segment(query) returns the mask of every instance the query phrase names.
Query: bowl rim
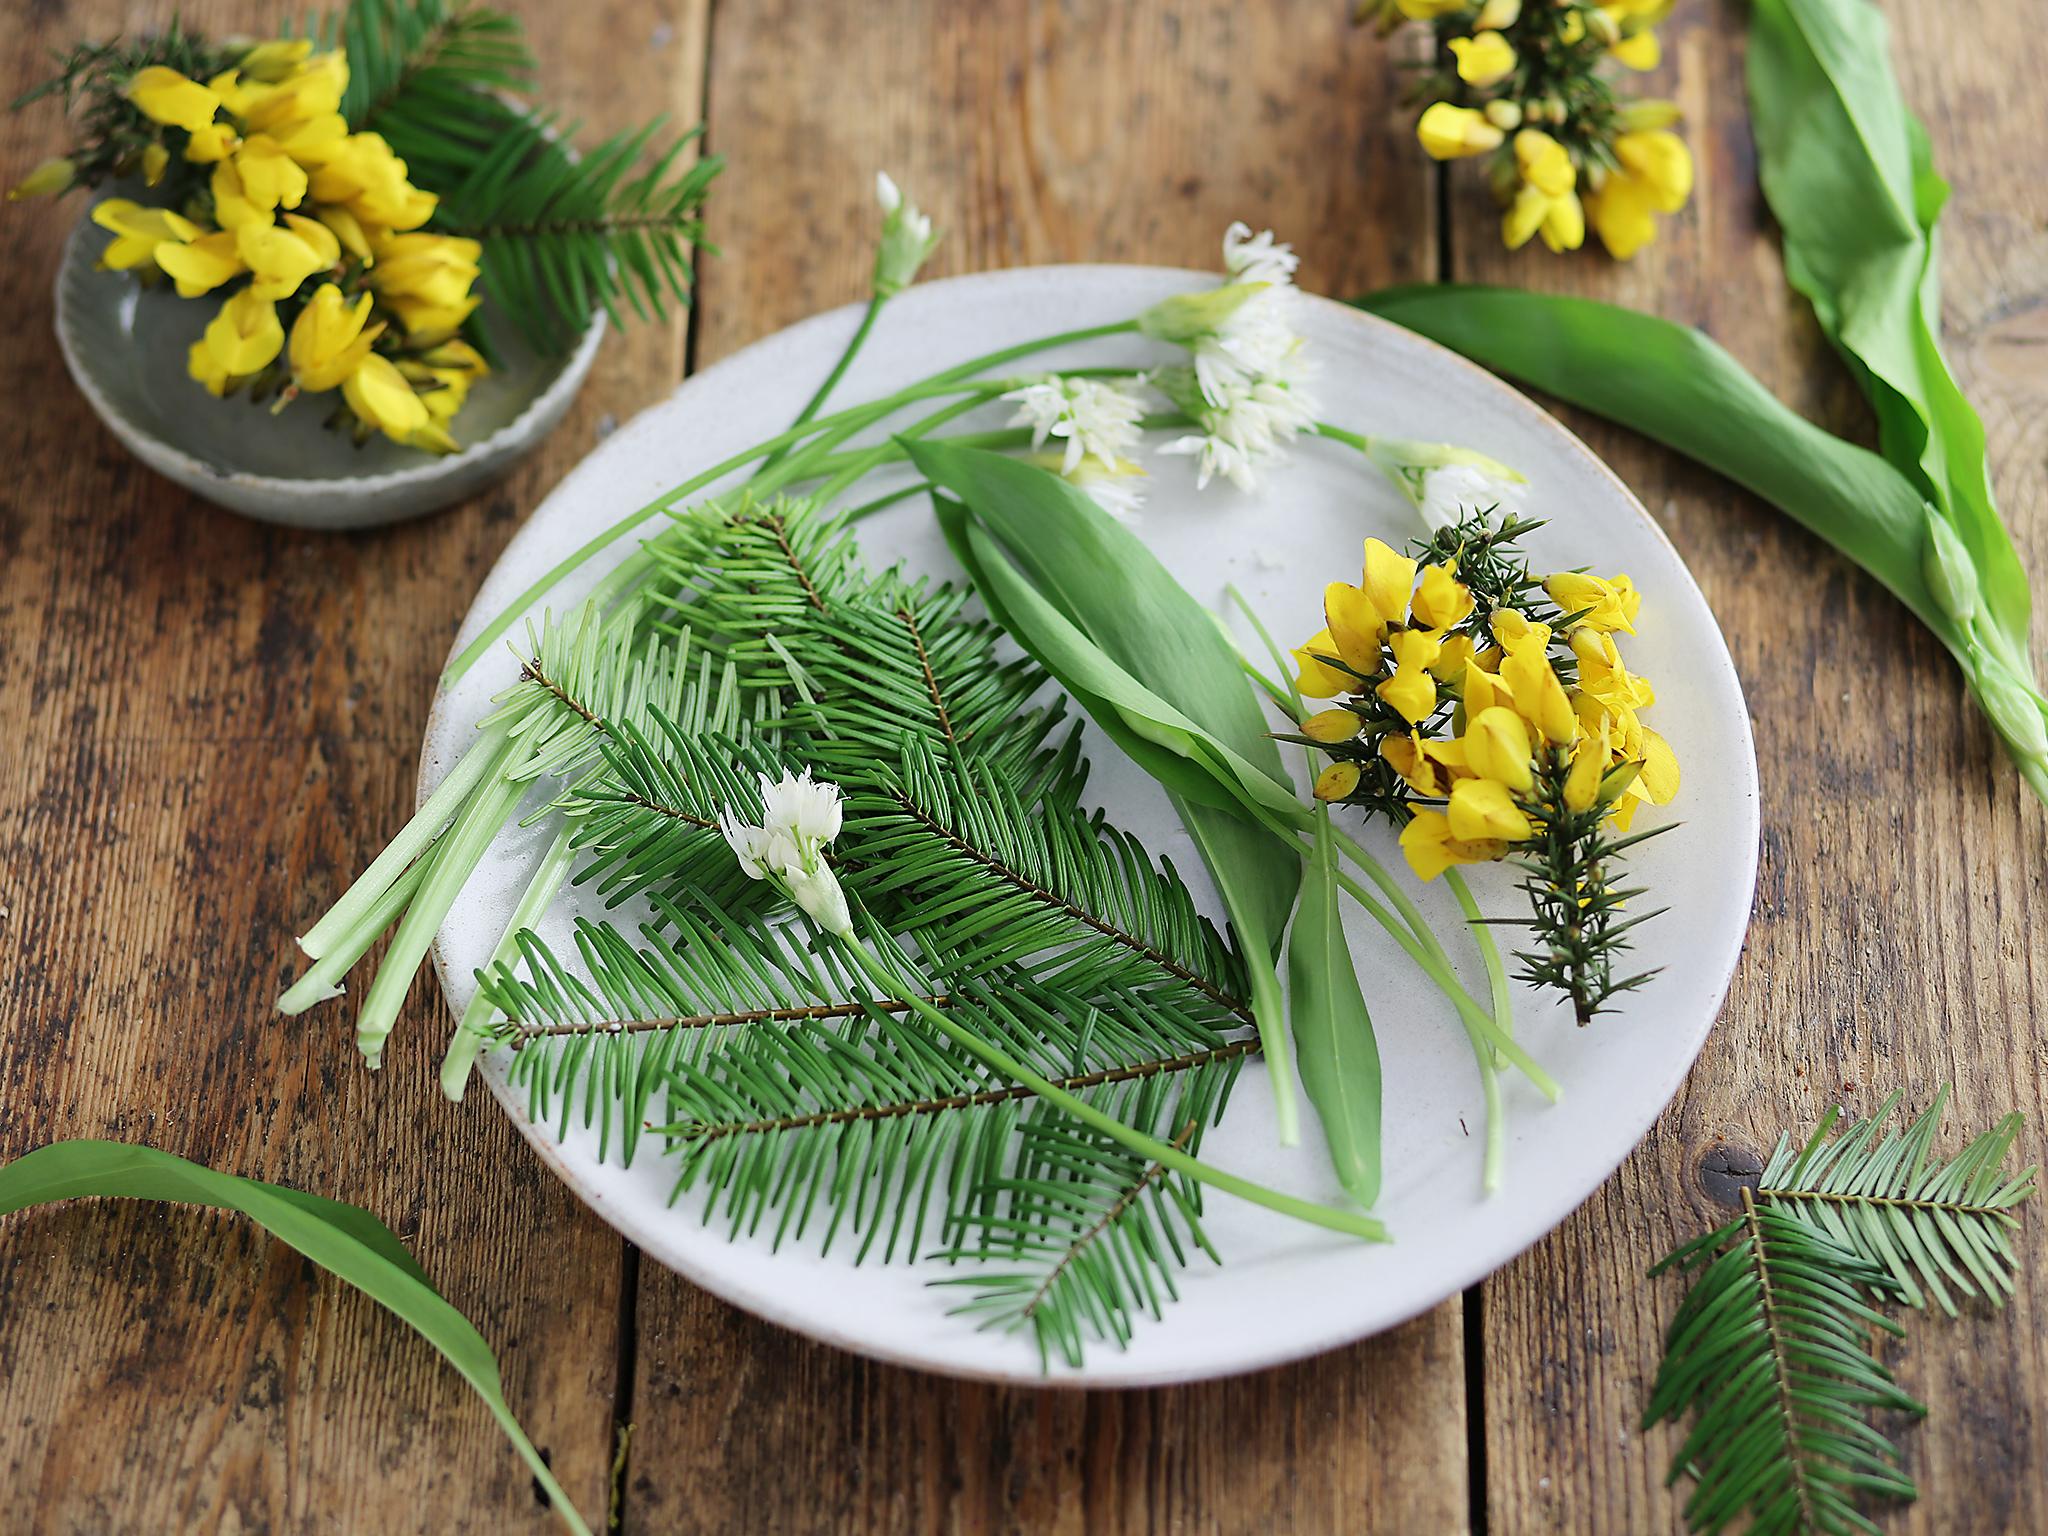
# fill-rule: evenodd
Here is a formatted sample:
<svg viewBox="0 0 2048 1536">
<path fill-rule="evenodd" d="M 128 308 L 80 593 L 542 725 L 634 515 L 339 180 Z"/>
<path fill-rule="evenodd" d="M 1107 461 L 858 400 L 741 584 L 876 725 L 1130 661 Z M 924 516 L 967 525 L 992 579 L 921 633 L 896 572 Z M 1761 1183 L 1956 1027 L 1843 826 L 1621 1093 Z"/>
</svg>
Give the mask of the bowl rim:
<svg viewBox="0 0 2048 1536">
<path fill-rule="evenodd" d="M 53 326 L 68 373 L 102 422 L 138 456 L 177 465 L 181 472 L 205 481 L 308 497 L 324 495 L 377 495 L 429 484 L 493 460 L 530 440 L 537 422 L 580 390 L 607 329 L 607 317 L 602 307 L 596 308 L 574 348 L 563 355 L 556 376 L 527 402 L 518 414 L 495 431 L 451 455 L 425 457 L 420 464 L 363 474 L 309 478 L 277 476 L 223 467 L 195 455 L 156 433 L 116 406 L 86 366 L 72 330 L 71 307 L 66 297 L 73 265 L 87 261 L 81 246 L 93 226 L 89 211 L 115 192 L 109 185 L 89 203 L 67 236 L 52 283 Z"/>
</svg>

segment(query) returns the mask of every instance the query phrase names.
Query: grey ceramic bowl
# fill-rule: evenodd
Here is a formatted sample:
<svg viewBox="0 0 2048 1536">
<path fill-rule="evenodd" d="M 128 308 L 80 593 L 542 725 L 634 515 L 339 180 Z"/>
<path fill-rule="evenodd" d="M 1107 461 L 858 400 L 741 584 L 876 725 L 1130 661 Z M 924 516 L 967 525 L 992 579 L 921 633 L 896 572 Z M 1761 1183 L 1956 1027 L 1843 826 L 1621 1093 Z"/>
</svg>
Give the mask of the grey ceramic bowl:
<svg viewBox="0 0 2048 1536">
<path fill-rule="evenodd" d="M 599 313 L 569 354 L 538 357 L 502 317 L 486 321 L 502 367 L 474 385 L 455 426 L 463 451 L 437 458 L 376 437 L 358 449 L 347 434 L 324 428 L 336 396 L 304 397 L 277 414 L 237 396 L 216 400 L 186 374 L 187 352 L 217 308 L 216 300 L 180 300 L 167 284 L 146 291 L 128 274 L 98 271 L 94 265 L 113 236 L 82 217 L 65 248 L 55 288 L 56 331 L 70 374 L 98 415 L 129 450 L 158 472 L 218 506 L 261 520 L 320 529 L 358 528 L 418 516 L 468 496 L 497 480 L 558 424 L 588 374 L 605 327 Z"/>
</svg>

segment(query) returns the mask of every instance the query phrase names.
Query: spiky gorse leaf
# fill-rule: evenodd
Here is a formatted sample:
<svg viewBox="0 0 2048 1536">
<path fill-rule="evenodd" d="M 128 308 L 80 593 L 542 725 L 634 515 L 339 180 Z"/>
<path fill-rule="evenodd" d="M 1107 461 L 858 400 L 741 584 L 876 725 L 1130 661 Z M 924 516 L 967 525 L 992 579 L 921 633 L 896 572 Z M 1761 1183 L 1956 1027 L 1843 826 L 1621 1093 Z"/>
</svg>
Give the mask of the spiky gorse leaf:
<svg viewBox="0 0 2048 1536">
<path fill-rule="evenodd" d="M 1924 1412 L 1869 1354 L 1872 1329 L 1903 1333 L 1879 1308 L 1899 1300 L 1923 1308 L 1929 1294 L 1953 1317 L 1954 1290 L 1999 1304 L 2013 1287 L 2016 1208 L 2034 1193 L 2034 1168 L 2012 1174 L 2004 1167 L 2021 1122 L 2012 1114 L 1945 1163 L 1931 1151 L 1948 1094 L 1946 1086 L 1902 1134 L 1884 1132 L 1902 1094 L 1891 1093 L 1874 1114 L 1829 1140 L 1839 1112 L 1831 1110 L 1799 1149 L 1781 1136 L 1754 1192 L 1744 1188 L 1742 1217 L 1679 1248 L 1650 1272 L 1677 1270 L 1696 1277 L 1670 1329 L 1644 1426 L 1693 1410 L 1697 1420 L 1670 1467 L 1669 1482 L 1690 1474 L 1699 1484 L 1684 1508 L 1692 1529 L 1717 1532 L 1747 1514 L 1751 1530 L 1795 1535 L 1877 1531 L 1853 1503 L 1860 1496 L 1915 1498 L 1896 1449 L 1867 1415 Z"/>
</svg>

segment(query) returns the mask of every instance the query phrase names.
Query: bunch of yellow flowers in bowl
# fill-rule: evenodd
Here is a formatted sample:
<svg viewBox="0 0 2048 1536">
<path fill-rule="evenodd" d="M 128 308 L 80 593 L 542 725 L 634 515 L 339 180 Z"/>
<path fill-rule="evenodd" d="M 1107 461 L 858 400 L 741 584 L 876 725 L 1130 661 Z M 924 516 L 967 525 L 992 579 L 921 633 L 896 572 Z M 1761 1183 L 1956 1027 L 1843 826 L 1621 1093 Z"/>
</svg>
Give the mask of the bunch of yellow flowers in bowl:
<svg viewBox="0 0 2048 1536">
<path fill-rule="evenodd" d="M 1363 0 L 1358 16 L 1376 18 L 1384 31 L 1414 21 L 1429 27 L 1435 57 L 1419 77 L 1419 95 L 1427 103 L 1416 124 L 1420 145 L 1433 160 L 1485 159 L 1493 192 L 1503 207 L 1502 238 L 1511 250 L 1539 238 L 1552 251 L 1578 250 L 1590 229 L 1616 260 L 1628 260 L 1656 237 L 1658 216 L 1679 212 L 1690 199 L 1695 174 L 1690 150 L 1675 130 L 1679 115 L 1675 102 L 1654 98 L 1627 99 L 1616 91 L 1607 66 L 1635 72 L 1656 70 L 1664 57 L 1656 29 L 1671 12 L 1674 0 Z"/>
<path fill-rule="evenodd" d="M 285 404 L 296 397 L 339 390 L 355 436 L 379 430 L 395 442 L 439 453 L 458 449 L 449 426 L 486 362 L 459 331 L 478 305 L 479 241 L 422 231 L 438 200 L 407 180 L 407 166 L 375 132 L 350 132 L 338 108 L 348 80 L 348 58 L 340 49 L 314 55 L 309 40 L 260 43 L 203 84 L 161 64 L 136 72 L 124 92 L 149 121 L 181 132 L 177 151 L 156 140 L 146 152 L 145 178 L 162 184 L 174 154 L 206 175 L 178 209 L 111 196 L 93 207 L 92 220 L 116 236 L 99 260 L 109 269 L 147 271 L 171 280 L 180 299 L 208 299 L 246 277 L 218 307 L 188 355 L 189 375 L 216 396 L 243 389 Z"/>
<path fill-rule="evenodd" d="M 533 66 L 515 20 L 489 9 L 450 9 L 444 0 L 358 0 L 304 36 L 216 42 L 175 25 L 136 42 L 82 45 L 35 98 L 60 95 L 78 122 L 74 147 L 32 170 L 9 197 L 54 197 L 76 188 L 98 193 L 59 284 L 58 330 L 75 378 L 108 425 L 146 461 L 212 499 L 254 515 L 336 525 L 379 521 L 453 500 L 502 470 L 560 418 L 591 362 L 603 317 L 686 298 L 703 196 L 718 162 L 683 159 L 687 133 L 634 176 L 653 126 L 577 156 L 548 118 L 516 99 Z M 75 268 L 139 279 L 138 301 L 108 301 Z M 206 394 L 261 404 L 257 418 L 193 408 Z"/>
</svg>

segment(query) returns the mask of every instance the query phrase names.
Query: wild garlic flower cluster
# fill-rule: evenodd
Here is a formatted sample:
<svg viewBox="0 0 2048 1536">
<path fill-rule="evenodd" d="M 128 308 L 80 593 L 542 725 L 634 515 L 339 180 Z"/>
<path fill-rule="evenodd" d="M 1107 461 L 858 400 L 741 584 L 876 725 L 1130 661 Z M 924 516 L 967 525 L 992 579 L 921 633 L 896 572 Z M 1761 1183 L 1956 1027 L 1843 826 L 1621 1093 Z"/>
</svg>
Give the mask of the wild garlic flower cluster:
<svg viewBox="0 0 2048 1536">
<path fill-rule="evenodd" d="M 839 836 L 844 813 L 839 785 L 812 779 L 808 768 L 799 775 L 786 772 L 778 782 L 759 776 L 763 812 L 760 824 L 748 823 L 729 807 L 720 816 L 719 829 L 749 879 L 771 881 L 820 928 L 839 937 L 850 937 L 854 931 L 845 895 L 823 852 Z"/>
<path fill-rule="evenodd" d="M 182 61 L 204 60 L 204 80 L 157 62 L 126 73 L 99 120 L 103 141 L 38 168 L 13 195 L 54 195 L 104 176 L 133 174 L 169 195 L 163 206 L 113 196 L 96 204 L 90 217 L 113 235 L 100 266 L 172 283 L 182 299 L 228 294 L 187 357 L 189 375 L 216 397 L 247 388 L 253 397 L 341 392 L 344 418 L 361 441 L 374 431 L 414 448 L 446 453 L 459 447 L 448 429 L 474 380 L 488 372 L 483 357 L 457 334 L 478 303 L 479 242 L 423 231 L 438 199 L 410 183 L 407 167 L 376 132 L 351 132 L 339 108 L 350 77 L 345 51 L 314 52 L 308 39 L 284 39 L 212 50 L 182 37 L 173 40 Z"/>
<path fill-rule="evenodd" d="M 1300 737 L 1332 758 L 1314 786 L 1319 800 L 1359 805 L 1400 825 L 1403 852 L 1419 877 L 1432 880 L 1453 865 L 1497 860 L 1539 835 L 1546 819 L 1546 781 L 1572 814 L 1602 809 L 1610 826 L 1625 832 L 1641 804 L 1668 804 L 1678 790 L 1679 766 L 1668 743 L 1640 720 L 1655 691 L 1623 663 L 1615 636 L 1633 633 L 1642 598 L 1626 575 L 1605 578 L 1573 571 L 1532 578 L 1514 543 L 1535 524 L 1473 515 L 1402 555 L 1377 538 L 1367 540 L 1361 583 L 1332 582 L 1325 590 L 1324 628 L 1294 652 L 1301 695 L 1340 701 L 1303 721 Z"/>
<path fill-rule="evenodd" d="M 1437 46 L 1437 64 L 1423 84 L 1430 99 L 1417 125 L 1422 148 L 1436 160 L 1488 156 L 1492 187 L 1504 207 L 1503 242 L 1512 250 L 1539 236 L 1553 252 L 1579 248 L 1589 223 L 1613 257 L 1626 260 L 1656 237 L 1656 215 L 1678 212 L 1690 198 L 1695 170 L 1687 145 L 1672 129 L 1679 111 L 1668 99 L 1619 100 L 1604 67 L 1611 61 L 1631 71 L 1652 71 L 1662 62 L 1656 27 L 1671 11 L 1673 0 L 1370 0 L 1365 9 L 1387 29 L 1409 20 L 1429 24 Z"/>
</svg>

